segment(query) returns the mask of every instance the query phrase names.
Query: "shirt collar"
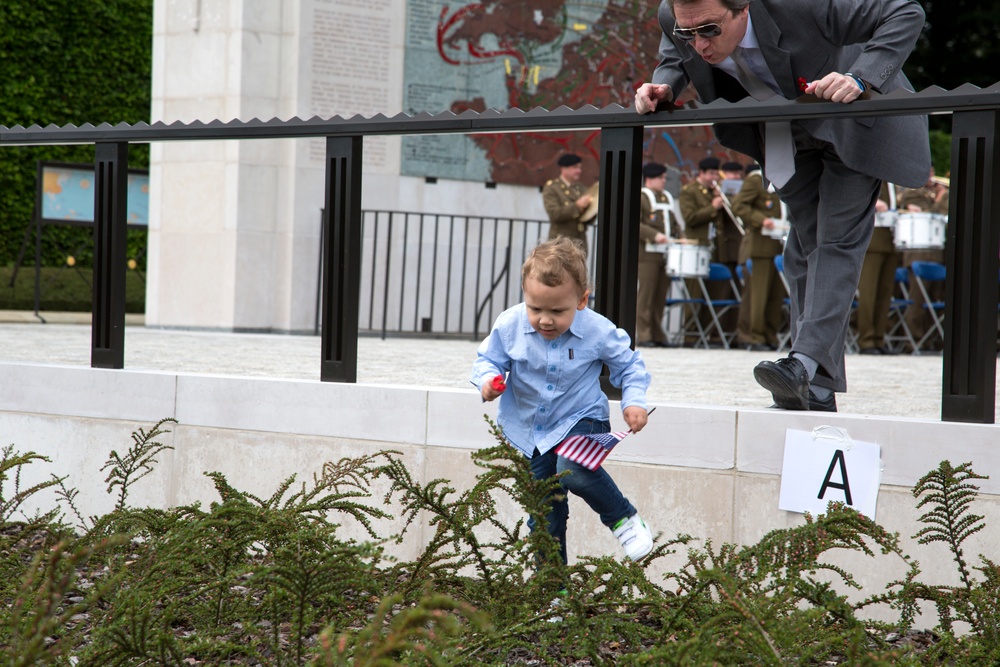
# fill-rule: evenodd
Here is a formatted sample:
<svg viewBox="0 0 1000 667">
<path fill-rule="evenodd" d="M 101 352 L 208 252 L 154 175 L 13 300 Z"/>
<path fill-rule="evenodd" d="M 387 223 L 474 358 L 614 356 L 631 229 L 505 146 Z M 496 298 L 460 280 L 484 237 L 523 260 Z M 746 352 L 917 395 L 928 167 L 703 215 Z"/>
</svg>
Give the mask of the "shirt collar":
<svg viewBox="0 0 1000 667">
<path fill-rule="evenodd" d="M 738 46 L 744 49 L 759 49 L 759 44 L 753 29 L 752 19 L 748 10 L 746 30 L 745 34 Z"/>
</svg>

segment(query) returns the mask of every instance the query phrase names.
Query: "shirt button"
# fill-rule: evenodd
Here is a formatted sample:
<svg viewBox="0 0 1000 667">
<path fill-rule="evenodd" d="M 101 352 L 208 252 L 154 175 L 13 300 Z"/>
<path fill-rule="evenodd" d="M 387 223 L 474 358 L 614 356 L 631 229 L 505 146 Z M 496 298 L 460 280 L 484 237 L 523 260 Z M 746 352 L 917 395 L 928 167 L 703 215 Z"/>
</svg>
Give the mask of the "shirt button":
<svg viewBox="0 0 1000 667">
<path fill-rule="evenodd" d="M 552 365 L 554 366 L 550 366 L 549 369 L 551 372 L 555 372 L 556 370 L 556 366 Z"/>
<path fill-rule="evenodd" d="M 552 390 L 554 389 L 553 385 L 549 384 L 548 386 L 547 384 L 547 389 L 551 391 Z"/>
<path fill-rule="evenodd" d="M 557 343 L 553 342 L 551 345 L 552 350 L 557 348 Z"/>
<path fill-rule="evenodd" d="M 542 430 L 542 426 L 541 425 L 537 425 L 539 426 L 536 426 L 536 431 L 540 431 Z"/>
<path fill-rule="evenodd" d="M 539 410 L 542 414 L 543 413 L 546 411 L 546 408 L 544 407 L 540 407 Z"/>
</svg>

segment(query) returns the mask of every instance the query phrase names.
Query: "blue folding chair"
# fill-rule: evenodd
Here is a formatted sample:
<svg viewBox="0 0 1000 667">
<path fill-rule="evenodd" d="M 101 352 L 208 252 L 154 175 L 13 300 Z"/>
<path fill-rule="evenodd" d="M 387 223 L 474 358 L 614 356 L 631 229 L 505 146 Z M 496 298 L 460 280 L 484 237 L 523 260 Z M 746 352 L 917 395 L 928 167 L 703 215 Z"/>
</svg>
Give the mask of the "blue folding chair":
<svg viewBox="0 0 1000 667">
<path fill-rule="evenodd" d="M 791 317 L 790 314 L 790 291 L 789 286 L 784 274 L 783 255 L 779 254 L 774 257 L 773 261 L 779 277 L 786 292 L 786 296 L 783 300 L 783 307 L 787 326 L 777 333 L 778 341 L 778 351 L 783 351 L 788 348 L 790 340 Z"/>
<path fill-rule="evenodd" d="M 711 321 L 706 336 L 714 329 L 718 334 L 724 348 L 729 349 L 732 341 L 737 334 L 736 330 L 730 331 L 725 331 L 719 318 L 733 309 L 738 308 L 740 303 L 739 290 L 735 282 L 733 272 L 724 264 L 711 262 L 708 277 L 697 277 L 704 299 L 705 305 L 709 310 Z M 718 299 L 712 299 L 710 295 L 709 283 L 719 284 L 723 283 L 728 285 L 734 298 Z M 708 344 L 706 339 L 706 348 Z"/>
<path fill-rule="evenodd" d="M 930 341 L 935 333 L 944 339 L 944 327 L 945 301 L 933 300 L 930 295 L 930 286 L 936 283 L 943 284 L 946 278 L 946 269 L 944 265 L 936 262 L 924 261 L 914 261 L 911 265 L 910 269 L 913 275 L 917 286 L 924 300 L 923 307 L 931 316 L 932 324 L 916 344 L 914 348 L 914 354 L 918 354 L 925 344 Z"/>
<path fill-rule="evenodd" d="M 915 350 L 917 346 L 916 342 L 905 316 L 907 309 L 915 302 L 910 298 L 909 285 L 909 271 L 903 267 L 898 267 L 895 271 L 895 290 L 898 295 L 891 297 L 889 307 L 889 327 L 885 337 L 885 344 L 896 352 L 902 352 L 908 344 L 910 350 Z"/>
<path fill-rule="evenodd" d="M 664 330 L 671 338 L 671 342 L 676 345 L 683 345 L 689 337 L 696 337 L 695 347 L 702 346 L 708 348 L 708 342 L 705 331 L 700 322 L 697 311 L 706 305 L 705 299 L 694 297 L 689 293 L 684 278 L 679 276 L 671 276 L 671 284 L 666 301 Z M 671 331 L 671 314 L 674 308 L 680 308 L 679 320 L 680 324 L 676 334 Z M 684 317 L 685 308 L 690 312 L 690 317 Z"/>
</svg>

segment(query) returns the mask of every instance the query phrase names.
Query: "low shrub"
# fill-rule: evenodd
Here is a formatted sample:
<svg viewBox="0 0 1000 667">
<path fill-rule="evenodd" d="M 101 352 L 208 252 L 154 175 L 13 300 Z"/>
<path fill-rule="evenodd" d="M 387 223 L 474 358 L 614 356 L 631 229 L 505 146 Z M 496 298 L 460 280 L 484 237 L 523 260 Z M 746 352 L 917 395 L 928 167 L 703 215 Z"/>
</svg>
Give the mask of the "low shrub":
<svg viewBox="0 0 1000 667">
<path fill-rule="evenodd" d="M 108 515 L 87 518 L 77 510 L 76 491 L 62 477 L 21 489 L 22 468 L 45 463 L 44 456 L 4 449 L 0 466 L 0 595 L 5 611 L 0 619 L 0 653 L 6 664 L 23 665 L 543 665 L 994 665 L 1000 663 L 1000 567 L 984 557 L 970 566 L 962 544 L 986 525 L 972 510 L 979 478 L 968 463 L 955 467 L 945 460 L 913 488 L 923 514 L 919 543 L 943 542 L 951 551 L 960 575 L 958 585 L 932 586 L 919 582 L 919 564 L 901 551 L 898 536 L 844 505 L 832 503 L 826 512 L 792 528 L 773 531 L 753 546 L 695 544 L 689 535 L 659 541 L 651 554 L 638 563 L 589 556 L 564 566 L 547 531 L 528 531 L 523 519 L 509 526 L 498 519 L 500 507 L 513 502 L 543 523 L 547 499 L 559 483 L 533 480 L 525 460 L 491 424 L 499 445 L 470 455 L 481 470 L 471 488 L 460 493 L 444 478 L 420 485 L 394 451 L 328 463 L 310 480 L 284 479 L 267 498 L 233 488 L 220 472 L 208 472 L 218 497 L 215 502 L 163 509 L 132 507 L 129 493 L 155 466 L 172 420 L 162 420 L 148 431 L 138 429 L 124 454 L 112 451 L 102 470 L 116 506 Z M 824 555 L 844 550 L 905 562 L 906 574 L 885 589 L 852 603 L 844 592 L 860 588 L 853 574 L 824 560 Z M 416 560 L 398 561 L 386 556 L 386 545 L 405 540 L 417 520 L 433 531 Z M 649 564 L 686 548 L 685 565 L 656 583 L 646 575 Z M 54 486 L 62 508 L 28 516 L 21 510 L 31 497 Z M 930 602 L 939 620 L 931 631 L 913 628 L 919 605 Z M 862 611 L 877 606 L 894 612 L 894 622 L 864 621 Z M 405 525 L 398 535 L 380 535 L 375 526 L 391 516 Z M 347 539 L 340 528 L 347 522 L 362 527 L 370 539 Z"/>
</svg>

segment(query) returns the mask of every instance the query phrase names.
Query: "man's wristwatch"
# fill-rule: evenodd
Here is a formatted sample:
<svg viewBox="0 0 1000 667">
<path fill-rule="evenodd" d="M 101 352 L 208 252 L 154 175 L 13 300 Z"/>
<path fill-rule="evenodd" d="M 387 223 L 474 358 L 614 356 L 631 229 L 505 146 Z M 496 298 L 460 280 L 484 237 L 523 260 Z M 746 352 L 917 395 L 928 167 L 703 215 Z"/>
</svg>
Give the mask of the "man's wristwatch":
<svg viewBox="0 0 1000 667">
<path fill-rule="evenodd" d="M 867 89 L 867 84 L 861 78 L 849 72 L 844 75 L 854 79 L 860 89 L 861 93 L 864 93 Z"/>
</svg>

